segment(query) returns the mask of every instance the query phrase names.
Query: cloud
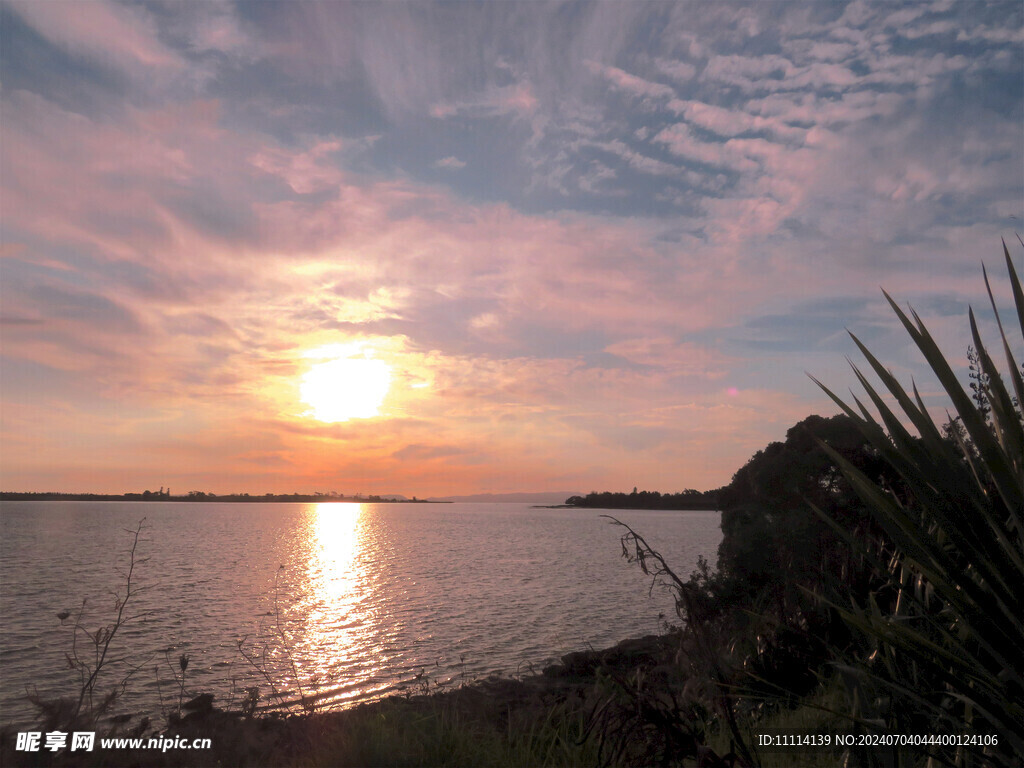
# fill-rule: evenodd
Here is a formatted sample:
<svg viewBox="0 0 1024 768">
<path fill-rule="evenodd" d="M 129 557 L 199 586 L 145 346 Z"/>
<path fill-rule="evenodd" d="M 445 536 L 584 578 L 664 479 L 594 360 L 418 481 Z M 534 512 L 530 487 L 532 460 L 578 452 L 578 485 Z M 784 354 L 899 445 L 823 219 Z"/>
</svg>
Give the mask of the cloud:
<svg viewBox="0 0 1024 768">
<path fill-rule="evenodd" d="M 622 339 L 606 347 L 605 351 L 634 363 L 663 370 L 675 375 L 697 376 L 710 379 L 717 379 L 725 375 L 729 365 L 735 362 L 718 352 L 692 343 L 678 343 L 669 336 Z"/>
<path fill-rule="evenodd" d="M 806 130 L 787 124 L 782 121 L 766 119 L 750 114 L 746 111 L 731 110 L 691 100 L 673 99 L 668 106 L 676 113 L 684 116 L 690 124 L 721 136 L 729 137 L 751 132 L 765 132 L 784 140 L 802 141 L 806 134 Z"/>
<path fill-rule="evenodd" d="M 702 78 L 738 86 L 748 90 L 766 89 L 774 87 L 784 88 L 784 80 L 796 70 L 792 62 L 782 56 L 774 54 L 758 56 L 750 56 L 732 54 L 712 56 L 702 72 Z"/>
<path fill-rule="evenodd" d="M 593 61 L 587 61 L 586 64 L 591 71 L 602 76 L 617 89 L 637 97 L 652 99 L 665 99 L 672 98 L 675 93 L 672 87 L 640 78 L 614 66 L 600 64 Z"/>
<path fill-rule="evenodd" d="M 1021 218 L 1020 10 L 1008 5 L 782 5 L 600 3 L 575 7 L 512 3 L 480 6 L 339 4 L 17 5 L 3 61 L 4 321 L 4 371 L 17 370 L 15 391 L 5 386 L 4 441 L 24 454 L 3 478 L 122 484 L 134 456 L 133 483 L 164 467 L 175 486 L 290 491 L 306 483 L 352 491 L 437 493 L 599 483 L 681 489 L 723 483 L 748 455 L 812 410 L 829 407 L 801 373 L 838 371 L 850 350 L 839 328 L 847 316 L 875 339 L 900 372 L 920 372 L 877 296 L 878 283 L 915 300 L 953 350 L 963 344 L 947 315 L 970 295 L 964 257 Z M 336 428 L 301 420 L 297 391 L 309 349 L 357 342 L 392 367 L 394 385 L 382 420 Z"/>
<path fill-rule="evenodd" d="M 391 454 L 394 458 L 400 460 L 410 460 L 420 462 L 427 460 L 442 459 L 447 459 L 454 456 L 462 456 L 475 452 L 470 449 L 463 447 L 436 445 L 409 444 Z"/>
<path fill-rule="evenodd" d="M 434 166 L 438 168 L 447 169 L 458 170 L 466 167 L 467 163 L 454 156 L 448 156 L 434 162 Z"/>
<path fill-rule="evenodd" d="M 737 172 L 753 172 L 782 165 L 782 158 L 787 152 L 784 146 L 759 138 L 733 138 L 723 142 L 703 141 L 696 137 L 686 124 L 680 123 L 663 129 L 652 140 L 664 144 L 675 154 L 697 163 L 725 168 Z"/>
<path fill-rule="evenodd" d="M 343 150 L 343 142 L 337 140 L 320 141 L 302 153 L 288 152 L 276 147 L 262 148 L 248 160 L 251 164 L 268 174 L 284 180 L 287 185 L 297 194 L 304 195 L 330 190 L 339 184 L 340 176 L 337 169 L 330 161 L 332 155 Z"/>
<path fill-rule="evenodd" d="M 517 85 L 492 87 L 474 97 L 457 101 L 438 102 L 430 108 L 430 115 L 435 118 L 442 119 L 458 117 L 482 119 L 508 115 L 528 115 L 536 109 L 537 102 L 528 83 L 515 84 Z"/>
<path fill-rule="evenodd" d="M 685 83 L 694 79 L 697 73 L 697 68 L 691 63 L 684 61 L 661 58 L 655 60 L 655 66 L 659 72 L 669 77 L 676 82 Z"/>
<path fill-rule="evenodd" d="M 131 74 L 134 68 L 162 71 L 181 71 L 185 66 L 183 58 L 160 41 L 156 20 L 143 9 L 100 0 L 86 4 L 56 0 L 44 3 L 26 2 L 12 2 L 7 5 L 47 40 L 73 54 L 114 66 L 125 74 Z"/>
</svg>

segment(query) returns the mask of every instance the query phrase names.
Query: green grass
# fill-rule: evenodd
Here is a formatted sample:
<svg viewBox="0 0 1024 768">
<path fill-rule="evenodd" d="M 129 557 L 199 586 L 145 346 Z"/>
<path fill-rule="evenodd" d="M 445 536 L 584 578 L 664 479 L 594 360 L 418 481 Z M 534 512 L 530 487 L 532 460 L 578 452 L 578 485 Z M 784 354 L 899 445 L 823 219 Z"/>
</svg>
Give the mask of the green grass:
<svg viewBox="0 0 1024 768">
<path fill-rule="evenodd" d="M 558 706 L 523 714 L 508 710 L 503 718 L 495 711 L 469 712 L 442 696 L 410 704 L 399 699 L 349 714 L 318 739 L 316 748 L 289 765 L 313 768 L 371 766 L 480 766 L 484 768 L 502 768 L 506 766 L 579 766 L 596 764 L 596 754 L 594 748 L 577 743 L 583 730 L 581 716 Z"/>
<path fill-rule="evenodd" d="M 583 741 L 585 714 L 581 700 L 550 701 L 531 695 L 513 699 L 467 687 L 450 693 L 406 698 L 395 697 L 346 710 L 305 716 L 244 718 L 216 715 L 204 722 L 182 724 L 173 730 L 188 739 L 211 738 L 213 749 L 201 751 L 106 751 L 17 753 L 4 749 L 0 763 L 13 766 L 76 766 L 92 768 L 130 764 L 144 768 L 192 768 L 278 766 L 282 768 L 354 768 L 436 766 L 480 766 L 484 768 L 523 766 L 593 766 L 598 764 L 596 743 Z"/>
</svg>

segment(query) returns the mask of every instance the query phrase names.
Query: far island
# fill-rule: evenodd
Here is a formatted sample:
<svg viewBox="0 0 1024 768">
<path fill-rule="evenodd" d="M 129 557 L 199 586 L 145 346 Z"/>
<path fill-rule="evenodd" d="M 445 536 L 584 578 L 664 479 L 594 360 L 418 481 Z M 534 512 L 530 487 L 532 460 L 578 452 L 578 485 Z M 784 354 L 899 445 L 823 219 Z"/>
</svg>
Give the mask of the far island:
<svg viewBox="0 0 1024 768">
<path fill-rule="evenodd" d="M 720 490 L 700 491 L 689 489 L 673 494 L 663 494 L 659 492 L 639 491 L 634 487 L 632 493 L 592 492 L 584 496 L 573 496 L 567 499 L 564 506 L 571 507 L 610 509 L 651 509 L 674 510 L 718 510 Z"/>
</svg>

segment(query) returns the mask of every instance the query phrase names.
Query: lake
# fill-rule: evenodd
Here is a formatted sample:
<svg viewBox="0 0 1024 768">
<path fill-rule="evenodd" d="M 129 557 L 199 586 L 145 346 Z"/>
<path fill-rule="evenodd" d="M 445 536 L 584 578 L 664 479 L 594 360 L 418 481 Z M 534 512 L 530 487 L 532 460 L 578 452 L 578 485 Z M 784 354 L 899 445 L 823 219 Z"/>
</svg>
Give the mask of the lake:
<svg viewBox="0 0 1024 768">
<path fill-rule="evenodd" d="M 313 693 L 327 706 L 341 706 L 397 692 L 434 690 L 496 673 L 509 676 L 537 673 L 566 653 L 660 631 L 664 620 L 676 620 L 671 595 L 621 558 L 620 530 L 601 517 L 602 510 L 532 508 L 522 504 L 361 504 L 54 502 L 3 502 L 0 515 L 0 724 L 23 724 L 32 713 L 25 696 L 27 686 L 43 695 L 70 694 L 77 688 L 64 656 L 71 648 L 75 616 L 91 631 L 114 621 L 114 592 L 123 592 L 133 529 L 143 517 L 127 623 L 117 635 L 110 652 L 120 660 L 105 680 L 111 685 L 135 668 L 118 711 L 158 713 L 178 705 L 181 654 L 188 655 L 185 693 L 213 692 L 219 705 L 238 704 L 247 686 L 262 686 L 262 704 L 274 703 L 268 677 L 284 698 Z M 611 512 L 645 536 L 679 574 L 690 574 L 701 555 L 714 562 L 721 535 L 718 512 L 621 510 Z M 62 623 L 57 614 L 66 610 L 72 615 Z"/>
</svg>

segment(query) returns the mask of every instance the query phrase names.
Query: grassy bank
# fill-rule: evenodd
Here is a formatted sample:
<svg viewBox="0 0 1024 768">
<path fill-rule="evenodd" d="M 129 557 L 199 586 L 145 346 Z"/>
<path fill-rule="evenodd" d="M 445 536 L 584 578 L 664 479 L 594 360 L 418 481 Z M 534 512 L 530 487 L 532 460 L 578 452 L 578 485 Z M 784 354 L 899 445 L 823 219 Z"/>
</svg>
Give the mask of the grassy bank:
<svg viewBox="0 0 1024 768">
<path fill-rule="evenodd" d="M 562 664 L 550 666 L 543 674 L 516 680 L 493 677 L 431 695 L 395 696 L 345 710 L 297 715 L 251 715 L 221 710 L 213 702 L 193 707 L 163 728 L 141 728 L 129 721 L 118 727 L 102 721 L 95 727 L 112 738 L 160 738 L 162 743 L 210 739 L 210 749 L 101 749 L 98 742 L 93 752 L 67 750 L 27 752 L 16 750 L 16 733 L 4 733 L 0 742 L 2 765 L 25 766 L 454 766 L 595 765 L 601 763 L 601 745 L 589 728 L 595 707 L 599 706 L 610 674 L 624 674 L 663 663 L 675 638 L 651 638 L 628 642 L 602 652 L 585 652 L 566 655 Z"/>
<path fill-rule="evenodd" d="M 130 722 L 117 727 L 103 722 L 97 726 L 111 738 L 161 739 L 158 744 L 193 743 L 198 739 L 209 739 L 209 749 L 156 749 L 102 748 L 98 741 L 93 751 L 17 751 L 15 733 L 4 733 L 0 745 L 2 765 L 33 767 L 54 766 L 132 766 L 160 768 L 235 766 L 355 767 L 362 766 L 580 766 L 649 764 L 660 735 L 635 720 L 635 701 L 629 693 L 637 680 L 650 680 L 662 693 L 683 696 L 687 681 L 675 674 L 683 637 L 674 633 L 621 642 L 613 648 L 569 654 L 542 674 L 515 680 L 491 677 L 447 692 L 408 697 L 396 696 L 341 711 L 298 715 L 252 715 L 223 711 L 215 706 L 197 707 L 164 728 L 142 730 Z M 731 748 L 728 729 L 711 728 L 701 733 L 703 746 L 694 739 L 691 755 L 673 764 L 726 765 Z M 804 706 L 773 715 L 763 724 L 767 727 L 818 730 L 836 724 L 816 706 Z M 760 766 L 839 766 L 841 757 L 836 751 L 818 751 L 814 753 L 762 755 Z"/>
</svg>

